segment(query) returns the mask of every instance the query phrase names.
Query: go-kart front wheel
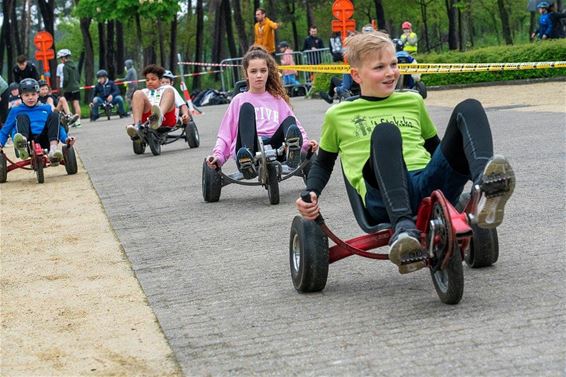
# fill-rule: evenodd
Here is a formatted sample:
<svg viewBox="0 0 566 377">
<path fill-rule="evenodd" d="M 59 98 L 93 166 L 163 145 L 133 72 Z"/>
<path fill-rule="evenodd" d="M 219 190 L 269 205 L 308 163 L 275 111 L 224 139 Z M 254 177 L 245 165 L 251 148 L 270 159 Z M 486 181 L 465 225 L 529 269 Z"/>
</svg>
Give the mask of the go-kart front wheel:
<svg viewBox="0 0 566 377">
<path fill-rule="evenodd" d="M 417 81 L 415 84 L 415 88 L 419 93 L 423 99 L 426 99 L 427 97 L 427 89 L 425 84 L 421 81 Z"/>
<path fill-rule="evenodd" d="M 33 162 L 33 170 L 34 168 L 36 174 L 37 182 L 41 184 L 44 183 L 44 165 L 42 156 L 38 156 L 34 155 L 32 156 Z"/>
<path fill-rule="evenodd" d="M 75 152 L 73 147 L 72 146 L 64 145 L 62 149 L 63 153 L 64 163 L 65 168 L 68 175 L 72 175 L 77 173 L 78 169 L 77 161 Z"/>
<path fill-rule="evenodd" d="M 459 247 L 455 244 L 452 256 L 444 269 L 439 269 L 434 272 L 431 268 L 431 273 L 434 286 L 438 296 L 443 303 L 452 305 L 459 303 L 463 295 L 464 284 L 462 260 L 461 253 Z"/>
<path fill-rule="evenodd" d="M 194 121 L 191 119 L 186 127 L 185 134 L 186 132 L 186 141 L 188 144 L 190 148 L 196 148 L 200 146 L 200 138 L 198 130 L 196 125 Z"/>
<path fill-rule="evenodd" d="M 218 202 L 221 194 L 222 184 L 222 179 L 220 173 L 216 170 L 209 167 L 205 159 L 203 163 L 202 178 L 202 189 L 203 197 L 206 202 Z"/>
<path fill-rule="evenodd" d="M 133 150 L 135 154 L 144 154 L 146 147 L 146 143 L 140 139 L 137 139 L 132 141 L 133 145 Z"/>
<path fill-rule="evenodd" d="M 2 152 L 0 152 L 0 183 L 5 183 L 7 180 L 7 160 L 5 154 Z"/>
<path fill-rule="evenodd" d="M 161 142 L 159 134 L 155 132 L 148 132 L 146 137 L 147 141 L 148 144 L 151 151 L 154 156 L 157 156 L 161 154 Z"/>
<path fill-rule="evenodd" d="M 293 221 L 290 234 L 289 253 L 291 277 L 295 288 L 299 293 L 316 292 L 324 290 L 328 276 L 329 262 L 328 238 L 323 233 L 318 225 L 313 221 L 305 220 L 300 216 L 296 216 Z"/>
<path fill-rule="evenodd" d="M 267 187 L 270 204 L 279 204 L 280 200 L 279 187 L 279 177 L 278 166 L 275 164 L 268 164 L 267 169 L 268 176 L 267 179 Z"/>
</svg>

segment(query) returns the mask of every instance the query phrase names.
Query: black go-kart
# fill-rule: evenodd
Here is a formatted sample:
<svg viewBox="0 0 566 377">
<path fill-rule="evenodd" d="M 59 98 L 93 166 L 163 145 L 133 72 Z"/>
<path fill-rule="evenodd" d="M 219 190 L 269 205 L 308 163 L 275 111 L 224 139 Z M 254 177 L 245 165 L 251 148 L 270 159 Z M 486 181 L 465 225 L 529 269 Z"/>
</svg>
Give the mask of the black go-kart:
<svg viewBox="0 0 566 377">
<path fill-rule="evenodd" d="M 190 114 L 189 122 L 185 125 L 178 121 L 174 127 L 161 127 L 157 129 L 153 129 L 148 125 L 150 124 L 149 120 L 144 123 L 138 133 L 139 137 L 132 140 L 133 144 L 133 150 L 135 154 L 144 154 L 148 145 L 153 155 L 160 155 L 162 145 L 170 144 L 180 139 L 182 139 L 188 144 L 189 148 L 198 148 L 200 144 L 200 138 L 197 126 Z M 174 133 L 177 131 L 181 131 L 178 133 Z"/>
<path fill-rule="evenodd" d="M 202 182 L 202 187 L 203 197 L 206 202 L 215 202 L 219 201 L 221 193 L 223 187 L 233 183 L 242 185 L 253 186 L 262 186 L 267 190 L 270 204 L 278 204 L 280 200 L 279 189 L 279 183 L 295 176 L 301 177 L 306 181 L 313 153 L 310 149 L 305 155 L 301 157 L 301 163 L 295 168 L 291 168 L 283 162 L 281 160 L 285 153 L 285 147 L 284 143 L 280 148 L 275 149 L 269 144 L 264 144 L 264 140 L 258 136 L 258 142 L 259 150 L 256 154 L 254 161 L 255 168 L 258 173 L 257 178 L 248 180 L 244 179 L 243 175 L 240 171 L 230 174 L 225 174 L 220 167 L 215 169 L 208 166 L 206 158 L 203 163 Z"/>
</svg>

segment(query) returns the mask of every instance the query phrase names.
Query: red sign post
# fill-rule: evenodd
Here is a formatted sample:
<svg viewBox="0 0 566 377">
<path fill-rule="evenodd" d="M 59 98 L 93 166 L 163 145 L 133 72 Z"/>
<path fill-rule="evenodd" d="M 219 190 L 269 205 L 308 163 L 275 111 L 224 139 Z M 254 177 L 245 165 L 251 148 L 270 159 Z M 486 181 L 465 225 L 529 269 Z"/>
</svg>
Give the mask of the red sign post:
<svg viewBox="0 0 566 377">
<path fill-rule="evenodd" d="M 50 81 L 50 77 L 49 60 L 54 59 L 55 57 L 55 51 L 51 48 L 53 45 L 53 36 L 49 32 L 45 31 L 40 31 L 35 35 L 34 40 L 34 44 L 37 49 L 35 55 L 35 59 L 42 62 L 43 65 L 44 75 L 49 86 L 51 86 Z"/>
<path fill-rule="evenodd" d="M 354 15 L 354 6 L 350 0 L 335 0 L 332 7 L 332 12 L 336 20 L 332 20 L 331 26 L 333 32 L 341 32 L 342 42 L 347 37 L 349 32 L 355 32 L 356 28 L 356 21 L 350 18 Z"/>
</svg>

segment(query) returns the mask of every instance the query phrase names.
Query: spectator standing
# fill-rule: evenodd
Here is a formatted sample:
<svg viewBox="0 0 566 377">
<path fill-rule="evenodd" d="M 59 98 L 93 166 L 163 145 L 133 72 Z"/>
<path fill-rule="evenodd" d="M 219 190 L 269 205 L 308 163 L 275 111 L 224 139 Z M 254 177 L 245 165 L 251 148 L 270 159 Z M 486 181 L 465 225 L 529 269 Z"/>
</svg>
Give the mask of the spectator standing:
<svg viewBox="0 0 566 377">
<path fill-rule="evenodd" d="M 562 12 L 562 13 L 555 11 L 555 3 L 551 3 L 548 9 L 548 12 L 551 20 L 552 28 L 551 34 L 551 38 L 562 38 L 566 37 L 565 27 L 564 22 L 566 19 L 566 13 Z"/>
<path fill-rule="evenodd" d="M 9 94 L 10 94 L 8 89 L 9 87 L 8 83 L 4 80 L 4 79 L 0 74 L 0 128 L 1 128 L 6 119 L 8 111 Z"/>
<path fill-rule="evenodd" d="M 56 71 L 56 78 L 55 91 L 62 95 L 63 79 L 63 71 L 64 63 L 60 62 L 57 66 Z M 57 59 L 61 59 L 62 55 L 68 51 L 67 49 L 61 49 L 57 54 Z"/>
<path fill-rule="evenodd" d="M 19 55 L 16 60 L 16 65 L 13 67 L 14 81 L 18 83 L 22 80 L 26 78 L 32 78 L 39 81 L 39 75 L 37 69 L 34 64 L 28 61 L 26 55 Z"/>
<path fill-rule="evenodd" d="M 273 55 L 275 52 L 275 31 L 281 24 L 273 21 L 266 16 L 266 11 L 262 8 L 258 8 L 255 13 L 257 23 L 256 21 L 254 28 L 254 35 L 255 37 L 254 44 L 262 46 L 269 54 Z"/>
<path fill-rule="evenodd" d="M 133 59 L 127 59 L 124 64 L 125 64 L 126 74 L 124 81 L 127 82 L 126 100 L 130 108 L 133 94 L 137 88 L 137 72 L 133 65 Z"/>
<path fill-rule="evenodd" d="M 335 32 L 330 39 L 330 49 L 333 59 L 334 62 L 338 62 L 343 61 L 343 53 L 344 51 L 342 42 L 341 33 L 339 32 Z"/>
<path fill-rule="evenodd" d="M 537 8 L 540 15 L 539 20 L 539 27 L 531 36 L 532 39 L 537 38 L 543 40 L 551 37 L 553 27 L 551 18 L 548 9 L 550 6 L 549 2 L 543 1 L 537 4 Z"/>
<path fill-rule="evenodd" d="M 286 41 L 282 41 L 279 45 L 279 49 L 282 54 L 281 57 L 281 65 L 296 65 L 293 57 L 293 50 L 291 49 Z M 283 77 L 283 81 L 285 86 L 296 85 L 300 85 L 296 78 L 297 72 L 296 70 L 282 70 Z"/>
<path fill-rule="evenodd" d="M 324 44 L 321 38 L 317 36 L 318 31 L 316 26 L 312 25 L 309 28 L 309 36 L 305 37 L 303 48 L 303 52 L 307 52 L 308 60 L 309 64 L 314 64 L 316 65 L 321 63 L 321 51 L 315 51 L 324 48 Z"/>
<path fill-rule="evenodd" d="M 404 46 L 402 49 L 410 54 L 414 54 L 417 53 L 417 46 L 418 38 L 416 33 L 412 31 L 412 25 L 409 21 L 402 22 L 402 27 L 403 33 L 400 38 Z"/>
<path fill-rule="evenodd" d="M 81 116 L 80 99 L 80 78 L 77 65 L 71 58 L 71 51 L 67 49 L 63 49 L 58 52 L 58 56 L 60 56 L 61 61 L 64 65 L 63 68 L 62 83 L 63 81 L 62 88 L 63 94 L 69 104 L 71 102 L 75 114 Z M 80 117 L 73 125 L 73 127 L 81 128 Z"/>
</svg>

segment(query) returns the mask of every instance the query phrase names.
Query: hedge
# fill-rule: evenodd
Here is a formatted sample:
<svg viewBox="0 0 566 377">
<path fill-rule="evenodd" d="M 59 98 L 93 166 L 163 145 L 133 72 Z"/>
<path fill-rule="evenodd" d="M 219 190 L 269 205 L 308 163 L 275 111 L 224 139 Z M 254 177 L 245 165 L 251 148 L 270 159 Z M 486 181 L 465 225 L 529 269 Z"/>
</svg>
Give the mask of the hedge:
<svg viewBox="0 0 566 377">
<path fill-rule="evenodd" d="M 505 63 L 551 61 L 566 61 L 566 39 L 539 42 L 508 46 L 496 46 L 461 52 L 449 52 L 438 54 L 420 54 L 416 56 L 419 63 Z M 537 69 L 517 71 L 485 72 L 438 74 L 422 74 L 422 80 L 429 86 L 437 86 L 513 80 L 554 77 L 561 76 L 566 77 L 566 68 L 558 69 Z M 317 73 L 312 92 L 327 91 L 331 77 L 336 74 Z"/>
</svg>

